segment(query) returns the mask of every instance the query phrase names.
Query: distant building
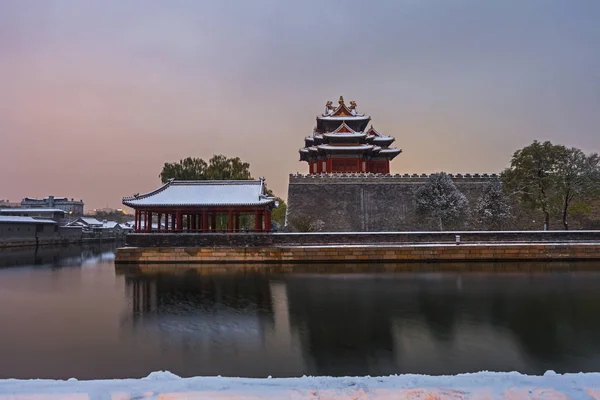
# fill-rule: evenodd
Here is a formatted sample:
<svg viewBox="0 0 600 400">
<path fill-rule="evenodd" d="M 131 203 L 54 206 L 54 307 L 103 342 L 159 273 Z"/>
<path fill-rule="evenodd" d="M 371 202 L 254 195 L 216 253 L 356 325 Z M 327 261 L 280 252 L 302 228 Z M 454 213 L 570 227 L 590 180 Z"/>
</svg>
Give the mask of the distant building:
<svg viewBox="0 0 600 400">
<path fill-rule="evenodd" d="M 95 215 L 100 213 L 103 214 L 110 214 L 119 213 L 125 215 L 128 213 L 123 209 L 103 208 L 101 209 L 96 209 L 88 210 L 87 215 Z"/>
<path fill-rule="evenodd" d="M 64 210 L 67 214 L 78 215 L 83 215 L 84 211 L 84 204 L 82 200 L 69 199 L 65 197 L 59 197 L 49 196 L 42 199 L 25 197 L 21 202 L 21 207 L 26 208 L 54 208 Z"/>
<path fill-rule="evenodd" d="M 69 226 L 80 226 L 84 228 L 102 228 L 104 224 L 103 223 L 103 222 L 91 217 L 79 217 L 79 218 L 69 223 Z"/>
<path fill-rule="evenodd" d="M 56 222 L 52 220 L 47 220 L 35 219 L 30 217 L 20 216 L 4 216 L 0 215 L 0 246 L 9 243 L 31 242 L 36 243 L 41 239 L 53 239 L 58 233 L 58 226 Z"/>
<path fill-rule="evenodd" d="M 36 219 L 41 219 L 52 220 L 60 225 L 66 223 L 66 211 L 61 209 L 53 208 L 22 208 L 0 208 L 0 215 L 5 216 L 17 216 L 32 217 Z"/>
<path fill-rule="evenodd" d="M 15 202 L 12 202 L 7 199 L 0 199 L 0 208 L 11 208 L 20 207 L 20 204 Z"/>
</svg>

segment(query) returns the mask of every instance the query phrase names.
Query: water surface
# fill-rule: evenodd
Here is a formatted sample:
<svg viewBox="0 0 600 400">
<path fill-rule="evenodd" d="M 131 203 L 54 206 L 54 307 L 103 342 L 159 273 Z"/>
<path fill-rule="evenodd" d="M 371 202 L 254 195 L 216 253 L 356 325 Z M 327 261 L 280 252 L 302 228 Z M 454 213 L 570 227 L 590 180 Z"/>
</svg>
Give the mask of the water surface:
<svg viewBox="0 0 600 400">
<path fill-rule="evenodd" d="M 276 267 L 266 274 L 241 269 L 236 273 L 191 269 L 181 266 L 117 269 L 113 266 L 114 246 L 99 246 L 87 248 L 73 247 L 0 251 L 0 378 L 108 378 L 141 377 L 155 370 L 169 370 L 181 376 L 210 375 L 264 377 L 315 375 L 385 375 L 399 373 L 451 374 L 487 370 L 540 374 L 549 369 L 559 372 L 600 371 L 600 273 L 590 272 L 595 264 L 559 264 L 554 272 L 540 272 L 542 265 L 534 265 L 529 272 L 440 272 L 432 265 L 426 273 L 387 273 L 377 265 L 357 273 L 346 273 L 343 266 L 319 267 L 319 273 L 308 273 L 305 265 L 296 273 L 279 273 Z M 514 265 L 499 264 L 496 269 L 514 269 Z"/>
</svg>

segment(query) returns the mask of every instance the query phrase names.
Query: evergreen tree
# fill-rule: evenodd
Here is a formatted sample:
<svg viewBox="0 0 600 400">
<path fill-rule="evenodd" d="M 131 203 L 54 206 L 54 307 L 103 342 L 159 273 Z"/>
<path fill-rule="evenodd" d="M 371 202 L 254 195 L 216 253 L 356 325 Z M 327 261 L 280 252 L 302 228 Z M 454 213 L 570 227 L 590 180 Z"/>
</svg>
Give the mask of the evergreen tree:
<svg viewBox="0 0 600 400">
<path fill-rule="evenodd" d="M 418 189 L 415 194 L 416 209 L 417 215 L 421 221 L 425 223 L 431 228 L 441 230 L 464 226 L 468 218 L 469 212 L 469 204 L 465 195 L 456 187 L 448 174 L 442 172 L 430 175 L 426 184 Z"/>
<path fill-rule="evenodd" d="M 486 229 L 497 230 L 505 229 L 512 220 L 512 208 L 506 195 L 503 190 L 501 182 L 497 180 L 487 185 L 476 204 L 474 210 L 474 216 L 478 225 Z"/>
</svg>

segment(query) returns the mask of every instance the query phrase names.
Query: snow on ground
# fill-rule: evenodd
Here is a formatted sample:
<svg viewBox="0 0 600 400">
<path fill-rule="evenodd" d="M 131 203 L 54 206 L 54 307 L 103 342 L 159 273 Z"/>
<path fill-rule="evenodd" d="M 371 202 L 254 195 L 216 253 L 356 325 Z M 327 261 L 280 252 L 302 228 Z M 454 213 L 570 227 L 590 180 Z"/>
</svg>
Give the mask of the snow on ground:
<svg viewBox="0 0 600 400">
<path fill-rule="evenodd" d="M 0 380 L 0 400 L 118 400 L 159 399 L 163 400 L 264 399 L 310 399 L 314 400 L 339 399 L 351 400 L 384 399 L 429 400 L 440 399 L 516 399 L 579 399 L 600 400 L 600 373 L 558 375 L 550 371 L 542 376 L 528 376 L 517 373 L 497 373 L 483 372 L 453 376 L 404 375 L 384 377 L 346 377 L 342 378 L 318 377 L 263 379 L 208 377 L 180 378 L 169 372 L 156 372 L 142 379 L 79 381 L 72 379 L 65 381 L 43 380 Z"/>
</svg>

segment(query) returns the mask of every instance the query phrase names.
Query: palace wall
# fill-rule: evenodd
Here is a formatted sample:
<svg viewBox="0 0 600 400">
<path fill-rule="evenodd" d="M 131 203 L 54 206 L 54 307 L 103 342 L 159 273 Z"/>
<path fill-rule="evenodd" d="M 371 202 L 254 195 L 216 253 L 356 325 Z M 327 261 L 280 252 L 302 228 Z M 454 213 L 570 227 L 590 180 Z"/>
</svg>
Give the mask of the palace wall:
<svg viewBox="0 0 600 400">
<path fill-rule="evenodd" d="M 358 174 L 299 175 L 291 174 L 289 179 L 288 196 L 288 224 L 300 218 L 323 222 L 322 231 L 374 232 L 379 231 L 408 231 L 423 230 L 416 217 L 414 199 L 414 192 L 427 181 L 428 175 L 424 174 L 386 175 Z M 452 175 L 454 183 L 466 196 L 471 204 L 475 203 L 485 187 L 498 176 L 485 174 Z"/>
</svg>

